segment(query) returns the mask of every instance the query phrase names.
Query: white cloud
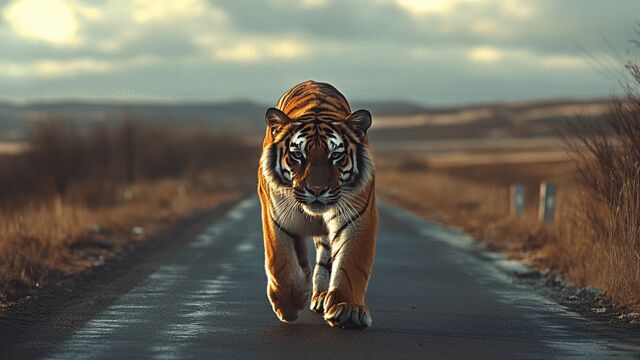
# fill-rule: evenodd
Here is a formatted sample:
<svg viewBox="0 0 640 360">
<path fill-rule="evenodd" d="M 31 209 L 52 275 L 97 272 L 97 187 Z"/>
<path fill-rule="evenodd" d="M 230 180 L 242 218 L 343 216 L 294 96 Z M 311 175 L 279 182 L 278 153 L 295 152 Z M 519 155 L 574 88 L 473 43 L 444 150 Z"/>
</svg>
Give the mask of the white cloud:
<svg viewBox="0 0 640 360">
<path fill-rule="evenodd" d="M 318 8 L 326 6 L 329 2 L 328 0 L 303 0 L 299 3 L 304 7 L 311 8 Z"/>
<path fill-rule="evenodd" d="M 21 36 L 36 40 L 40 40 L 55 44 L 71 44 L 77 42 L 78 23 L 75 10 L 69 2 L 62 0 L 51 0 L 47 1 L 31 0 L 17 0 L 5 7 L 3 14 L 5 19 L 11 26 L 14 31 Z"/>
<path fill-rule="evenodd" d="M 0 73 L 0 77 L 8 78 L 37 77 L 46 78 L 77 75 L 89 73 L 100 73 L 108 71 L 113 68 L 113 64 L 99 60 L 87 58 L 81 58 L 65 61 L 47 59 L 24 63 L 5 62 L 0 64 L 0 68 L 4 69 Z"/>
<path fill-rule="evenodd" d="M 289 40 L 284 40 L 282 41 L 277 41 L 270 45 L 269 46 L 269 55 L 274 58 L 287 60 L 292 59 L 298 58 L 304 56 L 308 51 L 308 49 L 300 43 L 295 41 Z"/>
<path fill-rule="evenodd" d="M 81 58 L 68 61 L 46 60 L 37 61 L 32 66 L 33 72 L 37 75 L 45 77 L 53 77 L 69 75 L 77 75 L 85 73 L 97 73 L 109 71 L 113 67 L 109 62 L 87 58 Z"/>
<path fill-rule="evenodd" d="M 247 63 L 253 63 L 260 62 L 272 59 L 281 60 L 291 60 L 307 56 L 311 49 L 306 45 L 296 40 L 288 39 L 256 39 L 240 40 L 238 44 L 227 46 L 216 47 L 214 39 L 210 38 L 206 39 L 204 38 L 199 41 L 202 44 L 208 44 L 216 49 L 213 51 L 215 59 L 224 62 Z"/>
<path fill-rule="evenodd" d="M 448 13 L 452 6 L 452 2 L 445 0 L 395 0 L 397 5 L 413 14 L 417 14 L 434 13 L 439 14 Z"/>
<path fill-rule="evenodd" d="M 469 58 L 475 61 L 480 62 L 491 63 L 496 62 L 504 58 L 504 52 L 498 49 L 493 47 L 484 46 L 482 47 L 478 47 L 470 49 L 468 53 Z"/>
<path fill-rule="evenodd" d="M 467 51 L 468 58 L 474 62 L 479 63 L 492 64 L 500 62 L 504 63 L 507 62 L 516 63 L 520 66 L 533 66 L 553 70 L 583 70 L 589 66 L 583 57 L 573 55 L 557 54 L 545 55 L 547 54 L 539 54 L 533 51 L 525 49 L 502 48 L 486 46 L 472 48 Z"/>
<path fill-rule="evenodd" d="M 19 63 L 13 62 L 0 62 L 0 78 L 22 78 L 26 77 L 35 78 L 53 78 L 86 74 L 92 74 L 105 73 L 116 70 L 154 65 L 161 63 L 161 59 L 153 56 L 138 56 L 133 58 L 116 61 L 109 61 L 92 58 L 76 58 L 68 60 L 44 59 L 28 62 Z"/>
<path fill-rule="evenodd" d="M 489 5 L 495 5 L 503 15 L 520 19 L 526 19 L 530 18 L 536 14 L 535 8 L 532 6 L 531 1 L 516 0 L 393 0 L 396 5 L 414 15 L 451 15 L 455 11 L 459 13 L 463 10 L 469 10 L 469 7 L 473 6 L 477 9 L 484 7 L 489 8 Z M 453 21 L 458 18 L 452 18 Z"/>
<path fill-rule="evenodd" d="M 229 28 L 229 18 L 225 12 L 212 5 L 206 0 L 174 0 L 170 1 L 140 0 L 107 0 L 100 5 L 100 15 L 93 21 L 87 21 L 82 24 L 86 31 L 81 34 L 91 41 L 82 42 L 83 48 L 93 50 L 92 54 L 98 53 L 109 54 L 109 57 L 129 57 L 155 55 L 173 57 L 178 56 L 191 61 L 194 56 L 208 57 L 211 47 L 203 46 L 210 43 L 210 38 L 221 35 L 228 38 L 232 31 L 225 33 Z M 198 54 L 194 51 L 194 44 L 207 50 Z M 84 9 L 86 19 L 92 16 L 91 12 Z M 175 55 L 169 52 L 175 50 Z M 180 54 L 181 49 L 184 53 Z"/>
<path fill-rule="evenodd" d="M 526 2 L 522 0 L 392 0 L 394 5 L 408 13 L 413 26 L 429 37 L 437 36 L 446 37 L 453 41 L 460 39 L 472 39 L 487 42 L 499 41 L 504 42 L 511 42 L 529 32 L 542 3 L 536 2 Z"/>
<path fill-rule="evenodd" d="M 259 51 L 255 45 L 247 44 L 242 44 L 240 45 L 235 45 L 230 47 L 217 49 L 214 54 L 216 59 L 225 62 L 236 62 L 245 63 L 256 62 L 260 60 L 260 56 Z"/>
<path fill-rule="evenodd" d="M 553 55 L 549 56 L 545 56 L 540 59 L 540 63 L 542 66 L 554 69 L 582 69 L 587 67 L 588 65 L 584 58 L 582 57 L 566 55 Z"/>
<path fill-rule="evenodd" d="M 49 0 L 45 1 L 33 0 L 15 0 L 2 9 L 2 15 L 15 33 L 21 37 L 53 44 L 66 46 L 77 45 L 82 42 L 81 31 L 82 20 L 96 21 L 102 17 L 103 13 L 98 7 L 85 5 L 78 0 Z"/>
<path fill-rule="evenodd" d="M 158 21 L 164 21 L 174 19 L 194 18 L 207 12 L 208 8 L 207 4 L 202 0 L 163 1 L 161 0 L 134 0 L 131 5 L 131 17 L 135 23 L 144 23 Z"/>
</svg>

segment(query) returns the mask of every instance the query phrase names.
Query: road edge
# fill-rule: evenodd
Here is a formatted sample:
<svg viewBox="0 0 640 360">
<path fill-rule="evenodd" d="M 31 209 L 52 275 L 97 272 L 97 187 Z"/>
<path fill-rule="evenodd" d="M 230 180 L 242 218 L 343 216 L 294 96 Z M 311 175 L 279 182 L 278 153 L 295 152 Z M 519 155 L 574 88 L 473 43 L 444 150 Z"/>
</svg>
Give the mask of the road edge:
<svg viewBox="0 0 640 360">
<path fill-rule="evenodd" d="M 448 225 L 435 219 L 424 215 L 408 206 L 403 198 L 382 191 L 380 198 L 387 204 L 395 207 L 421 220 L 426 221 L 457 232 L 468 240 L 464 246 L 469 251 L 474 252 L 477 256 L 493 263 L 495 267 L 504 273 L 512 277 L 520 283 L 529 287 L 536 292 L 570 311 L 580 315 L 586 319 L 603 323 L 608 323 L 625 327 L 632 331 L 636 332 L 640 330 L 640 313 L 630 312 L 616 304 L 606 297 L 603 290 L 592 286 L 578 287 L 573 283 L 564 279 L 561 273 L 549 270 L 545 271 L 540 271 L 517 259 L 509 259 L 507 254 L 489 248 L 483 239 L 470 236 L 460 227 Z"/>
<path fill-rule="evenodd" d="M 238 199 L 225 201 L 209 209 L 198 211 L 171 224 L 166 230 L 130 247 L 108 259 L 104 264 L 76 274 L 60 282 L 44 288 L 28 299 L 6 310 L 0 319 L 0 358 L 20 359 L 41 357 L 47 354 L 58 344 L 91 319 L 93 315 L 105 309 L 122 295 L 141 282 L 162 265 L 172 258 L 176 251 L 193 241 L 197 235 L 228 212 L 236 203 L 252 195 L 251 191 L 245 191 Z"/>
</svg>

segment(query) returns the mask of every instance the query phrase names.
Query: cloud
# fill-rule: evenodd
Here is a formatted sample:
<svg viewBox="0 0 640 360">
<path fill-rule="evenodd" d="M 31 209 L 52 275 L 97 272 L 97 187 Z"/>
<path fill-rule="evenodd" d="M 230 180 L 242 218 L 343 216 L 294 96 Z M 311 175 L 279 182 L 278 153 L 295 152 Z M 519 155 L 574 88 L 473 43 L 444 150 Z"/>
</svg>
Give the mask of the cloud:
<svg viewBox="0 0 640 360">
<path fill-rule="evenodd" d="M 0 73 L 0 77 L 8 78 L 15 77 L 22 77 L 28 75 L 30 69 L 22 64 L 11 62 L 0 62 L 0 67 L 2 70 Z"/>
<path fill-rule="evenodd" d="M 505 28 L 504 24 L 494 20 L 484 18 L 480 18 L 473 21 L 468 24 L 468 31 L 472 34 L 482 37 L 497 39 L 504 39 L 510 37 L 510 30 Z"/>
<path fill-rule="evenodd" d="M 213 51 L 215 59 L 223 62 L 244 63 L 253 63 L 276 59 L 277 60 L 291 60 L 301 58 L 309 54 L 309 48 L 300 42 L 295 40 L 287 39 L 263 39 L 257 40 L 240 41 L 239 43 L 225 47 L 218 47 Z"/>
<path fill-rule="evenodd" d="M 86 20 L 93 21 L 99 19 L 103 13 L 96 7 L 86 5 L 74 0 L 50 0 L 46 1 L 30 0 L 15 0 L 2 9 L 2 17 L 10 26 L 14 33 L 23 38 L 47 43 L 59 46 L 77 45 L 83 40 L 81 36 L 81 22 Z"/>
<path fill-rule="evenodd" d="M 131 16 L 134 22 L 139 23 L 174 21 L 178 19 L 193 18 L 208 11 L 209 9 L 204 1 L 200 0 L 167 1 L 147 0 L 133 0 L 131 6 Z"/>
<path fill-rule="evenodd" d="M 236 62 L 254 62 L 259 61 L 261 57 L 258 50 L 256 46 L 247 44 L 242 45 L 242 44 L 226 48 L 222 48 L 215 50 L 214 54 L 216 59 L 223 61 Z"/>
<path fill-rule="evenodd" d="M 12 0 L 0 6 L 0 98 L 46 96 L 54 89 L 61 94 L 83 94 L 73 87 L 92 85 L 87 93 L 148 97 L 195 96 L 245 96 L 269 99 L 296 81 L 313 78 L 331 81 L 364 97 L 409 97 L 423 101 L 472 101 L 501 96 L 524 96 L 533 89 L 517 90 L 516 81 L 553 84 L 553 89 L 580 94 L 600 88 L 605 92 L 611 87 L 589 68 L 579 47 L 584 47 L 599 57 L 610 51 L 603 45 L 601 33 L 623 54 L 633 36 L 633 25 L 637 12 L 637 0 L 619 0 L 614 3 L 588 0 L 339 0 L 172 0 Z M 496 78 L 502 81 L 482 92 L 474 91 Z M 55 3 L 55 8 L 43 15 L 45 6 L 34 6 Z"/>
<path fill-rule="evenodd" d="M 313 8 L 318 8 L 326 6 L 329 2 L 329 0 L 303 0 L 299 3 L 304 7 Z"/>
<path fill-rule="evenodd" d="M 495 5 L 499 8 L 501 13 L 519 18 L 530 18 L 534 13 L 533 7 L 522 0 L 394 0 L 395 4 L 404 9 L 413 15 L 445 15 L 449 16 L 459 14 L 462 8 L 477 5 L 484 7 L 491 7 Z"/>
<path fill-rule="evenodd" d="M 39 40 L 49 42 L 55 44 L 71 44 L 77 42 L 78 23 L 74 9 L 69 3 L 63 0 L 40 1 L 36 0 L 18 0 L 8 5 L 3 12 L 3 16 L 17 34 L 23 37 L 35 40 Z"/>
<path fill-rule="evenodd" d="M 452 5 L 452 1 L 444 0 L 395 0 L 397 5 L 413 14 L 442 14 L 450 12 L 453 7 Z"/>
<path fill-rule="evenodd" d="M 505 64 L 506 63 L 518 64 L 522 67 L 532 67 L 545 68 L 562 71 L 569 70 L 584 70 L 588 68 L 587 62 L 582 56 L 578 56 L 561 54 L 551 54 L 539 53 L 526 49 L 500 48 L 488 46 L 482 46 L 470 49 L 467 53 L 468 58 L 473 62 L 494 65 L 497 63 Z"/>
<path fill-rule="evenodd" d="M 87 59 L 76 59 L 69 61 L 42 60 L 37 62 L 32 65 L 35 74 L 46 77 L 50 77 L 70 75 L 76 76 L 85 73 L 93 73 L 106 72 L 112 69 L 113 65 L 108 62 L 94 59 L 85 58 Z"/>
<path fill-rule="evenodd" d="M 545 67 L 553 69 L 570 70 L 579 70 L 587 68 L 588 64 L 584 57 L 575 56 L 559 55 L 552 55 L 550 56 L 545 56 L 540 59 L 540 64 Z"/>
<path fill-rule="evenodd" d="M 300 58 L 304 56 L 309 53 L 309 49 L 306 46 L 299 42 L 290 40 L 281 40 L 275 42 L 269 46 L 269 52 L 270 56 L 277 59 L 290 60 Z"/>
<path fill-rule="evenodd" d="M 46 78 L 50 77 L 73 76 L 89 73 L 103 73 L 113 69 L 113 64 L 108 62 L 89 58 L 81 58 L 68 61 L 60 61 L 48 59 L 44 60 L 40 60 L 28 63 L 14 63 L 8 62 L 4 63 L 0 63 L 0 68 L 4 69 L 0 73 L 0 77 L 11 78 L 30 76 L 41 77 Z"/>
<path fill-rule="evenodd" d="M 533 18 L 537 12 L 534 2 L 526 0 L 501 0 L 502 8 L 503 12 L 507 15 L 519 20 L 529 19 Z"/>
<path fill-rule="evenodd" d="M 473 61 L 492 63 L 501 60 L 504 56 L 503 52 L 495 48 L 489 47 L 483 46 L 485 47 L 480 47 L 474 48 L 469 51 L 469 55 L 470 59 L 475 60 Z"/>
<path fill-rule="evenodd" d="M 116 70 L 120 71 L 130 69 L 141 68 L 147 66 L 154 66 L 164 62 L 159 58 L 151 56 L 140 56 L 124 61 L 111 60 L 113 61 L 84 57 L 86 58 L 79 58 L 67 59 L 63 61 L 52 59 L 43 59 L 24 63 L 4 62 L 0 62 L 0 66 L 3 70 L 0 74 L 0 78 L 17 78 L 26 77 L 43 79 L 50 78 L 76 77 L 88 74 L 108 74 Z"/>
<path fill-rule="evenodd" d="M 209 3 L 228 14 L 232 28 L 236 34 L 270 36 L 290 36 L 294 34 L 299 37 L 305 37 L 317 40 L 326 40 L 343 41 L 367 39 L 372 40 L 393 39 L 397 41 L 405 37 L 415 39 L 415 33 L 416 27 L 410 22 L 406 13 L 394 3 L 387 0 L 327 0 L 319 1 L 277 0 L 265 0 L 248 2 L 235 0 L 210 0 Z"/>
</svg>

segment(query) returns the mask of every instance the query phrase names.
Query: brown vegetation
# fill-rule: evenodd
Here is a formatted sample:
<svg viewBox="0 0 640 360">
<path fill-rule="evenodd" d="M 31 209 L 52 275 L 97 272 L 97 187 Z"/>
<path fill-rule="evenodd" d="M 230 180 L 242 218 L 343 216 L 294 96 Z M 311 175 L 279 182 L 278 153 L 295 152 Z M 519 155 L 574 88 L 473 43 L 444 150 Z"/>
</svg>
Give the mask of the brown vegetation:
<svg viewBox="0 0 640 360">
<path fill-rule="evenodd" d="M 165 227 L 176 219 L 239 197 L 250 187 L 257 151 L 237 137 L 212 133 L 202 128 L 182 131 L 125 121 L 116 126 L 101 126 L 81 130 L 75 123 L 59 121 L 42 121 L 30 133 L 25 151 L 2 155 L 0 159 L 0 305 L 9 305 L 46 284 L 100 263 L 113 254 Z"/>
<path fill-rule="evenodd" d="M 547 163 L 543 162 L 522 164 L 500 163 L 468 166 L 458 165 L 448 167 L 426 168 L 422 171 L 400 171 L 387 157 L 382 157 L 378 163 L 378 187 L 387 199 L 418 213 L 461 228 L 475 238 L 483 239 L 492 249 L 506 252 L 512 257 L 540 265 L 543 250 L 544 242 L 550 239 L 551 227 L 563 220 L 567 214 L 560 209 L 568 209 L 567 189 L 575 187 L 561 169 L 571 167 L 567 162 Z M 555 181 L 561 190 L 558 195 L 558 210 L 555 223 L 550 227 L 540 224 L 537 219 L 538 187 L 541 181 Z M 524 183 L 526 197 L 524 214 L 518 218 L 510 215 L 509 185 L 513 183 Z"/>
<path fill-rule="evenodd" d="M 448 166 L 441 162 L 431 167 L 417 165 L 417 155 L 407 155 L 413 171 L 407 171 L 406 161 L 399 161 L 397 153 L 393 158 L 382 156 L 378 163 L 378 187 L 388 199 L 419 213 L 462 228 L 474 237 L 481 239 L 493 249 L 506 252 L 510 257 L 522 260 L 538 269 L 551 269 L 580 286 L 590 285 L 600 287 L 613 302 L 627 309 L 640 310 L 640 190 L 640 98 L 629 89 L 627 100 L 617 102 L 607 120 L 610 128 L 597 127 L 593 124 L 568 125 L 565 139 L 570 146 L 569 159 L 564 160 L 545 161 L 543 153 L 538 161 L 529 161 L 525 163 L 501 162 L 470 163 L 466 165 L 457 161 Z M 538 187 L 541 181 L 553 181 L 559 184 L 555 219 L 552 224 L 543 224 L 537 219 Z M 513 183 L 524 183 L 526 190 L 526 209 L 522 216 L 511 216 L 509 205 L 509 185 Z M 640 73 L 637 66 L 630 67 L 639 85 Z"/>
<path fill-rule="evenodd" d="M 549 158 L 551 148 L 540 152 L 539 160 L 518 163 L 502 161 L 505 154 L 512 155 L 513 151 L 484 149 L 484 153 L 460 154 L 465 149 L 458 149 L 454 160 L 447 166 L 447 156 L 425 157 L 425 166 L 419 166 L 417 155 L 397 152 L 391 156 L 382 156 L 378 163 L 378 187 L 388 199 L 426 216 L 434 217 L 446 223 L 456 225 L 493 248 L 540 269 L 549 269 L 562 275 L 579 286 L 591 285 L 604 289 L 607 297 L 623 309 L 640 311 L 640 92 L 640 65 L 629 62 L 628 67 L 632 80 L 626 88 L 626 97 L 613 101 L 613 105 L 604 122 L 587 118 L 577 122 L 568 122 L 562 134 L 568 158 Z M 552 224 L 543 224 L 537 219 L 538 187 L 541 181 L 555 181 L 558 185 L 555 219 Z M 510 215 L 509 185 L 513 183 L 524 183 L 526 190 L 526 208 L 523 216 Z M 485 161 L 493 156 L 496 162 Z"/>
<path fill-rule="evenodd" d="M 625 101 L 617 101 L 609 119 L 609 123 L 614 135 L 608 135 L 604 129 L 591 126 L 571 127 L 575 140 L 568 140 L 576 160 L 578 179 L 585 191 L 583 208 L 578 217 L 583 240 L 582 261 L 588 262 L 592 268 L 584 280 L 603 286 L 617 300 L 640 309 L 640 114 L 640 95 L 634 91 L 640 83 L 640 67 L 636 64 L 628 64 L 635 83 L 627 88 L 627 96 Z M 567 272 L 576 272 L 575 268 L 585 265 L 570 263 L 565 266 Z M 587 135 L 596 132 L 596 136 Z"/>
<path fill-rule="evenodd" d="M 239 166 L 245 160 L 255 156 L 255 150 L 237 137 L 212 133 L 204 129 L 179 130 L 150 125 L 139 125 L 133 121 L 125 120 L 116 127 L 98 126 L 82 131 L 77 124 L 69 121 L 56 120 L 39 122 L 29 135 L 27 141 L 27 151 L 0 157 L 0 203 L 3 209 L 18 207 L 33 201 L 40 202 L 44 199 L 59 196 L 91 206 L 105 205 L 118 200 L 114 196 L 121 185 L 170 177 L 187 177 L 194 181 L 202 172 L 214 172 L 219 175 L 240 170 L 247 171 L 252 168 Z"/>
<path fill-rule="evenodd" d="M 460 228 L 473 237 L 480 240 L 492 250 L 504 252 L 512 259 L 520 260 L 540 270 L 548 269 L 561 273 L 569 280 L 580 286 L 593 285 L 605 289 L 608 295 L 619 303 L 635 308 L 638 304 L 628 298 L 623 299 L 611 285 L 601 281 L 605 278 L 614 283 L 619 278 L 609 271 L 605 276 L 604 269 L 616 269 L 613 253 L 602 247 L 594 246 L 594 239 L 582 223 L 584 210 L 590 205 L 580 184 L 556 169 L 562 167 L 572 169 L 572 163 L 541 163 L 516 165 L 518 172 L 511 172 L 512 164 L 490 164 L 474 167 L 467 173 L 462 166 L 434 169 L 418 172 L 404 172 L 401 177 L 393 167 L 380 166 L 377 179 L 379 188 L 387 200 L 417 213 Z M 538 219 L 538 188 L 540 181 L 554 181 L 558 186 L 555 220 L 552 224 L 543 224 Z M 510 188 L 503 178 L 510 178 L 525 185 L 526 203 L 524 214 L 516 217 L 510 213 Z M 604 267 L 604 261 L 609 261 L 609 267 Z"/>
</svg>

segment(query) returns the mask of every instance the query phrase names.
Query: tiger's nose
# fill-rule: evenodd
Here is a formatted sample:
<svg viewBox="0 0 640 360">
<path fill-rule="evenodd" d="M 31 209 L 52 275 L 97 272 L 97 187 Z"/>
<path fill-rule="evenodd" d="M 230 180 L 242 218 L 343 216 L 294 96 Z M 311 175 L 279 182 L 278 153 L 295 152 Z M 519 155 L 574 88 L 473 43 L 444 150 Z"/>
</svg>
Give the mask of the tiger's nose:
<svg viewBox="0 0 640 360">
<path fill-rule="evenodd" d="M 315 196 L 320 196 L 324 194 L 330 188 L 326 186 L 306 186 L 306 188 L 309 192 Z"/>
</svg>

